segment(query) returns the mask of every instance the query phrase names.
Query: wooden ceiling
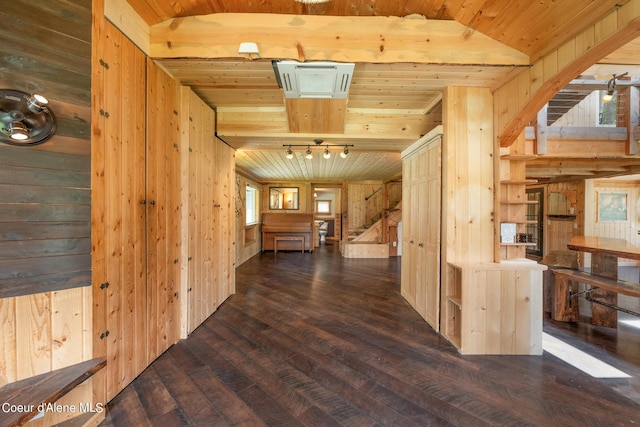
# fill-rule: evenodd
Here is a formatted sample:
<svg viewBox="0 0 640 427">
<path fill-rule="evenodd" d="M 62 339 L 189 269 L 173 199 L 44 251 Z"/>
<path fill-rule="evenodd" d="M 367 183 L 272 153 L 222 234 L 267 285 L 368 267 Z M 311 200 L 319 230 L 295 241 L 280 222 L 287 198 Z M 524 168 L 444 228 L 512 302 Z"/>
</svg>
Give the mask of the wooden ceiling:
<svg viewBox="0 0 640 427">
<path fill-rule="evenodd" d="M 126 0 L 151 28 L 158 46 L 181 53 L 151 55 L 169 72 L 194 91 L 218 112 L 217 135 L 238 150 L 236 156 L 238 168 L 260 180 L 285 180 L 388 179 L 401 173 L 400 152 L 442 120 L 440 101 L 442 91 L 446 86 L 457 85 L 496 88 L 520 68 L 528 65 L 628 0 L 508 0 L 333 0 L 327 3 L 306 5 L 293 0 L 175 0 L 168 2 L 153 0 Z M 380 52 L 367 51 L 368 40 L 361 40 L 362 50 L 371 56 L 370 60 L 349 60 L 356 63 L 341 133 L 292 132 L 292 114 L 277 83 L 271 63 L 278 43 L 285 44 L 289 33 L 271 34 L 265 23 L 281 19 L 281 15 L 296 15 L 296 19 L 303 17 L 405 17 L 418 25 L 432 25 L 436 19 L 460 26 L 461 35 L 480 46 L 495 43 L 490 50 L 485 50 L 486 58 L 474 56 L 473 46 L 443 47 L 450 56 L 443 53 L 435 60 L 402 51 L 405 47 L 389 39 L 373 41 L 380 44 Z M 172 37 L 162 32 L 190 25 L 190 21 L 166 21 L 174 18 L 200 15 L 233 14 L 274 14 L 272 19 L 258 16 L 259 25 L 247 26 L 233 38 L 224 33 L 184 33 L 183 37 L 191 43 L 201 43 L 201 50 L 179 50 Z M 329 160 L 323 159 L 321 150 L 316 151 L 313 160 L 306 160 L 302 154 L 304 147 L 296 148 L 294 160 L 286 159 L 284 144 L 313 144 L 318 137 L 328 144 L 354 144 L 346 160 L 337 156 L 338 146 Z M 257 42 L 263 57 L 225 53 L 201 54 L 207 46 L 226 43 L 237 50 L 237 40 Z M 303 37 L 316 37 L 319 46 L 326 41 L 317 34 L 294 33 L 298 44 L 306 47 L 303 59 L 308 60 L 313 53 L 309 41 L 302 43 Z M 334 58 L 341 49 L 355 49 L 333 33 L 322 35 L 327 39 L 334 38 Z M 296 110 L 297 117 L 314 116 L 318 103 Z M 390 55 L 394 48 L 399 58 L 387 63 L 374 53 Z M 607 67 L 620 67 L 613 54 Z M 500 59 L 487 52 L 501 51 Z M 244 35 L 249 39 L 236 38 Z"/>
</svg>

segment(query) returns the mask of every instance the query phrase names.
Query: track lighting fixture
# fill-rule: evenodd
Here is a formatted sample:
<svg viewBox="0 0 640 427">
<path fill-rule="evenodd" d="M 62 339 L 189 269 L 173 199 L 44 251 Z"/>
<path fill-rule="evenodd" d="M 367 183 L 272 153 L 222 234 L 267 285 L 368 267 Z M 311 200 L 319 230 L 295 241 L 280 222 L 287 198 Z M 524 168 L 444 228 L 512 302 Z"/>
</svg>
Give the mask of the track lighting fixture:
<svg viewBox="0 0 640 427">
<path fill-rule="evenodd" d="M 625 72 L 624 74 L 618 75 L 613 74 L 613 77 L 608 81 L 607 86 L 607 92 L 604 96 L 603 94 L 602 100 L 604 103 L 608 103 L 612 101 L 614 94 L 616 90 L 616 79 L 626 76 L 629 72 Z"/>
<path fill-rule="evenodd" d="M 331 159 L 331 154 L 330 147 L 344 147 L 340 154 L 340 158 L 346 158 L 349 152 L 349 148 L 354 146 L 350 144 L 324 144 L 322 139 L 314 139 L 314 147 L 320 147 L 324 148 L 323 155 L 322 153 L 324 159 Z M 305 154 L 305 158 L 310 160 L 313 159 L 313 152 L 310 144 L 283 144 L 283 147 L 286 147 L 286 151 L 285 151 L 287 159 L 294 159 L 294 153 L 291 147 L 307 147 Z"/>
<path fill-rule="evenodd" d="M 52 136 L 55 131 L 55 119 L 48 107 L 48 100 L 41 95 L 31 94 L 16 90 L 0 89 L 0 142 L 12 145 L 25 146 L 43 143 Z"/>
</svg>

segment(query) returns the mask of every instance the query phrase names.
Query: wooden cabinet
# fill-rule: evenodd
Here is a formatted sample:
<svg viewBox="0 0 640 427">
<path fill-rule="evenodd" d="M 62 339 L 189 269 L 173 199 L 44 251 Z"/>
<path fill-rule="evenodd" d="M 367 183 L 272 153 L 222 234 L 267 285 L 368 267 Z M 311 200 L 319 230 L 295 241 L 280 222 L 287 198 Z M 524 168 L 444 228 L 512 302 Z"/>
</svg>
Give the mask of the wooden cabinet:
<svg viewBox="0 0 640 427">
<path fill-rule="evenodd" d="M 441 204 L 441 136 L 437 134 L 430 134 L 415 143 L 403 152 L 403 247 L 401 283 L 401 294 L 420 315 L 435 329 L 439 330 L 440 270 Z"/>
<path fill-rule="evenodd" d="M 234 291 L 235 269 L 234 161 L 232 149 L 214 138 L 214 111 L 201 109 L 194 99 L 184 105 L 178 83 L 141 52 L 111 24 L 107 23 L 99 43 L 99 56 L 93 60 L 100 65 L 94 77 L 94 102 L 92 150 L 92 210 L 93 352 L 95 357 L 105 358 L 108 365 L 94 377 L 96 401 L 106 402 L 117 394 L 156 358 L 210 315 Z"/>
<path fill-rule="evenodd" d="M 186 201 L 183 213 L 183 259 L 187 259 L 183 271 L 183 285 L 182 294 L 186 296 L 182 303 L 183 313 L 183 327 L 182 336 L 185 337 L 210 316 L 227 297 L 235 292 L 235 250 L 234 246 L 235 232 L 235 210 L 233 192 L 235 184 L 233 150 L 225 144 L 215 139 L 214 133 L 215 123 L 215 112 L 200 99 L 191 89 L 184 87 L 181 90 L 181 105 L 180 109 L 183 135 L 181 143 L 184 169 L 182 187 Z"/>
<path fill-rule="evenodd" d="M 94 356 L 107 358 L 107 365 L 98 376 L 104 375 L 103 382 L 106 401 L 113 398 L 160 354 L 179 339 L 180 314 L 179 299 L 181 239 L 177 220 L 181 207 L 179 178 L 178 118 L 174 113 L 177 103 L 177 85 L 113 26 L 106 23 L 101 57 L 93 59 L 104 64 L 96 82 L 100 88 L 93 107 L 101 111 L 94 123 L 94 136 L 92 142 L 92 214 L 94 333 Z"/>
<path fill-rule="evenodd" d="M 538 355 L 542 354 L 542 272 L 546 267 L 535 263 L 525 261 L 481 264 L 459 264 L 449 263 L 447 267 L 447 283 L 441 333 L 463 354 L 507 354 Z"/>
</svg>

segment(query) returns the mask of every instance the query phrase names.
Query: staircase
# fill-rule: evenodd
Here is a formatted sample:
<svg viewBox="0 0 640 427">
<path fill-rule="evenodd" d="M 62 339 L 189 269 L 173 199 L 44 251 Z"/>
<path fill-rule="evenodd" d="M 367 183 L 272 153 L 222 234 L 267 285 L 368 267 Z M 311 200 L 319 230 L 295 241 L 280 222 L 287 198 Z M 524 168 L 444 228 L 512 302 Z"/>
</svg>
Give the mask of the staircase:
<svg viewBox="0 0 640 427">
<path fill-rule="evenodd" d="M 365 225 L 361 228 L 356 230 L 354 235 L 349 236 L 349 241 L 370 242 L 382 242 L 384 220 L 383 219 L 384 211 L 373 217 L 371 223 Z M 387 226 L 392 226 L 397 224 L 402 218 L 402 209 L 401 202 L 396 202 L 395 206 L 388 211 L 387 222 Z"/>
</svg>

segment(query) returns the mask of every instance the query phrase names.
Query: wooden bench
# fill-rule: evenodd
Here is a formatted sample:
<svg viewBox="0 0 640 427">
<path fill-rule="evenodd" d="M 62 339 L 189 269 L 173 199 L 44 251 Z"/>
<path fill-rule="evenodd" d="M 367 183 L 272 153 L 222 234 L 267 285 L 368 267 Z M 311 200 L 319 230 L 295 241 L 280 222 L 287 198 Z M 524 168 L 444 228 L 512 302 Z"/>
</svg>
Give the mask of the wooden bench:
<svg viewBox="0 0 640 427">
<path fill-rule="evenodd" d="M 640 284 L 621 280 L 613 279 L 581 271 L 564 269 L 554 269 L 553 273 L 555 277 L 555 287 L 553 295 L 552 310 L 552 319 L 562 321 L 577 321 L 579 314 L 577 301 L 572 301 L 577 293 L 577 286 L 575 291 L 571 282 L 585 283 L 593 288 L 604 289 L 613 292 L 633 297 L 640 298 Z M 606 307 L 620 309 L 618 307 L 605 303 Z M 604 302 L 596 300 L 589 300 L 601 304 Z M 630 314 L 639 314 L 630 311 Z"/>
<path fill-rule="evenodd" d="M 274 253 L 277 253 L 278 249 L 278 242 L 283 241 L 297 241 L 301 242 L 301 251 L 304 255 L 305 247 L 305 239 L 304 235 L 275 235 L 274 237 L 273 235 L 274 249 Z"/>
<path fill-rule="evenodd" d="M 102 359 L 93 359 L 57 370 L 7 384 L 0 388 L 0 403 L 6 406 L 5 410 L 0 410 L 0 426 L 17 426 L 22 425 L 40 413 L 40 404 L 49 404 L 55 402 L 77 386 L 82 383 L 106 365 L 106 361 Z"/>
</svg>

